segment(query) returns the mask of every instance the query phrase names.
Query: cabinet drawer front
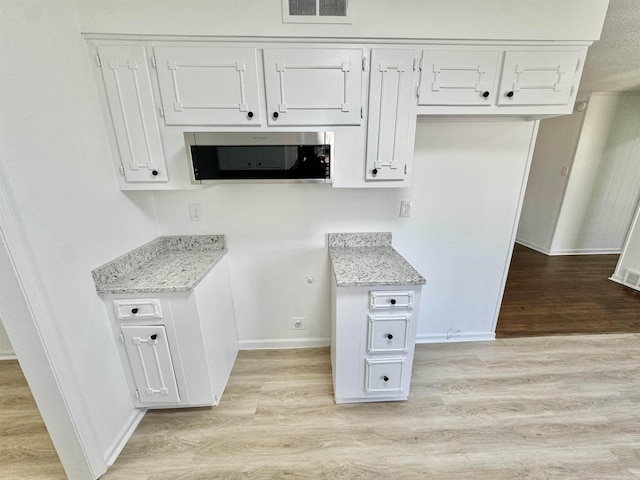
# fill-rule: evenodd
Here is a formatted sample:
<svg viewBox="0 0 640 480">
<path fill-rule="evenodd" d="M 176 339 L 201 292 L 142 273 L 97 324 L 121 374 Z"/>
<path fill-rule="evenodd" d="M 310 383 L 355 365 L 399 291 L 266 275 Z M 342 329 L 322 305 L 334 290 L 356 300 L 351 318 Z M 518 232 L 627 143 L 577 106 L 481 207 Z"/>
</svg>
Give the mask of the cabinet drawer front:
<svg viewBox="0 0 640 480">
<path fill-rule="evenodd" d="M 413 302 L 413 292 L 409 291 L 370 291 L 370 309 L 374 310 L 383 309 L 387 309 L 412 308 Z"/>
<path fill-rule="evenodd" d="M 114 311 L 117 319 L 124 320 L 146 319 L 157 318 L 162 318 L 162 312 L 159 298 L 154 298 L 152 299 L 129 299 L 113 300 Z"/>
<path fill-rule="evenodd" d="M 175 373 L 164 326 L 155 325 L 153 326 L 122 326 L 121 330 L 132 374 L 139 399 L 140 404 L 153 404 L 178 403 L 180 400 Z"/>
<path fill-rule="evenodd" d="M 392 392 L 396 393 L 402 390 L 404 385 L 405 367 L 406 362 L 403 357 L 402 359 L 390 359 L 378 360 L 366 359 L 365 372 L 365 393 L 371 393 Z"/>
<path fill-rule="evenodd" d="M 370 353 L 379 353 L 408 352 L 409 348 L 409 330 L 411 315 L 386 316 L 369 315 L 367 350 Z"/>
</svg>

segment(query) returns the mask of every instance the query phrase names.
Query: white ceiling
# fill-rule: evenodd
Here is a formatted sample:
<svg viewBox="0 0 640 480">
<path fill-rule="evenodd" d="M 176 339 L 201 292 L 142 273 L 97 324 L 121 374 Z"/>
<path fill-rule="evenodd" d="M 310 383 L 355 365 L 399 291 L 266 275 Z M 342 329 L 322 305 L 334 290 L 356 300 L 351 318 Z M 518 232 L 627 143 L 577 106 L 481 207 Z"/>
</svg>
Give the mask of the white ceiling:
<svg viewBox="0 0 640 480">
<path fill-rule="evenodd" d="M 593 44 L 589 49 L 580 88 L 581 92 L 625 91 L 640 90 L 640 0 L 610 0 L 609 8 L 604 23 L 601 39 Z"/>
</svg>

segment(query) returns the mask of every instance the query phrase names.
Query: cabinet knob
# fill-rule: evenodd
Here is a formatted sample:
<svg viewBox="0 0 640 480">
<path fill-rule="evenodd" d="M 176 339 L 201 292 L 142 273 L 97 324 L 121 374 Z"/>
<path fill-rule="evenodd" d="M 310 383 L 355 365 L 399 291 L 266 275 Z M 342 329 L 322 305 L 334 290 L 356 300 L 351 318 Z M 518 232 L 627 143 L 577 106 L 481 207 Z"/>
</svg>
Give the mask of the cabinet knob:
<svg viewBox="0 0 640 480">
<path fill-rule="evenodd" d="M 273 118 L 276 119 L 279 117 L 279 113 L 277 112 L 273 112 Z"/>
<path fill-rule="evenodd" d="M 386 383 L 389 379 L 389 377 L 387 376 L 383 376 L 383 379 Z"/>
<path fill-rule="evenodd" d="M 490 93 L 489 91 L 485 91 L 482 93 L 482 97 L 486 98 L 489 97 Z"/>
<path fill-rule="evenodd" d="M 151 172 L 153 176 L 156 176 L 160 173 L 156 170 L 154 170 Z"/>
<path fill-rule="evenodd" d="M 151 340 L 156 340 L 157 338 L 157 334 L 152 334 L 150 337 Z"/>
<path fill-rule="evenodd" d="M 395 299 L 391 299 L 390 302 L 393 306 L 394 305 L 396 304 L 396 300 Z"/>
<path fill-rule="evenodd" d="M 372 171 L 372 175 L 375 176 L 377 175 L 378 171 L 375 167 Z"/>
<path fill-rule="evenodd" d="M 506 96 L 510 98 L 514 96 L 514 92 L 512 91 L 510 91 L 506 93 Z"/>
<path fill-rule="evenodd" d="M 249 119 L 253 118 L 254 115 L 252 111 L 249 111 L 247 114 L 248 118 L 251 118 Z"/>
<path fill-rule="evenodd" d="M 391 334 L 387 334 L 386 336 L 389 340 L 393 339 L 393 335 Z"/>
<path fill-rule="evenodd" d="M 139 309 L 137 308 L 132 308 L 131 311 L 131 313 L 135 315 L 136 314 L 138 313 Z"/>
</svg>

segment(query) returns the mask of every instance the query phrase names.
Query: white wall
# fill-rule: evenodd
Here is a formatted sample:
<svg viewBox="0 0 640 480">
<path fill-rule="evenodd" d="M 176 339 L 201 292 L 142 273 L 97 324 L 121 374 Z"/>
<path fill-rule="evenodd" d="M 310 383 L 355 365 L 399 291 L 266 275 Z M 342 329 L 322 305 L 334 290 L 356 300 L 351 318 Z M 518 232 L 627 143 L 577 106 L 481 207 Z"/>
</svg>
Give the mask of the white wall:
<svg viewBox="0 0 640 480">
<path fill-rule="evenodd" d="M 540 124 L 520 220 L 517 233 L 517 242 L 547 254 L 551 253 L 551 247 L 559 214 L 561 209 L 575 153 L 580 136 L 585 112 L 575 111 L 574 114 L 542 120 Z M 567 169 L 563 176 L 563 168 Z"/>
<path fill-rule="evenodd" d="M 595 93 L 590 98 L 578 147 L 551 248 L 552 254 L 591 253 L 620 253 L 640 195 L 640 163 L 638 159 L 640 152 L 640 93 L 621 94 Z"/>
<path fill-rule="evenodd" d="M 538 137 L 517 237 L 518 242 L 549 255 L 605 253 L 620 253 L 640 195 L 640 93 L 595 93 L 591 95 L 586 111 L 541 121 Z M 562 167 L 568 167 L 569 176 L 561 175 Z"/>
<path fill-rule="evenodd" d="M 15 358 L 14 351 L 2 322 L 0 318 L 0 360 L 5 359 L 11 359 Z"/>
<path fill-rule="evenodd" d="M 352 25 L 282 25 L 281 0 L 167 0 L 160 2 L 153 0 L 109 0 L 76 0 L 82 31 L 121 33 L 244 36 L 295 36 L 397 38 L 472 39 L 592 40 L 599 38 L 609 0 L 449 0 L 445 2 L 438 0 L 404 0 L 400 3 L 386 0 L 350 0 L 350 13 L 354 16 Z"/>
<path fill-rule="evenodd" d="M 164 235 L 218 233 L 227 234 L 231 277 L 241 347 L 276 347 L 284 345 L 291 339 L 300 339 L 298 345 L 329 342 L 329 265 L 325 235 L 330 232 L 392 231 L 394 246 L 427 278 L 418 333 L 420 341 L 445 340 L 449 331 L 458 331 L 459 338 L 492 338 L 504 273 L 510 257 L 512 238 L 534 124 L 530 122 L 436 122 L 423 118 L 418 124 L 413 186 L 407 189 L 334 189 L 326 185 L 222 185 L 198 191 L 155 192 L 161 230 Z M 398 217 L 401 198 L 413 200 L 412 219 L 402 219 Z M 189 222 L 188 203 L 201 203 L 202 222 Z M 307 329 L 295 332 L 290 327 L 291 316 L 307 317 Z M 307 276 L 315 278 L 312 284 L 307 283 Z"/>
<path fill-rule="evenodd" d="M 73 371 L 68 373 L 77 383 L 84 397 L 79 400 L 92 424 L 79 427 L 87 445 L 106 456 L 111 453 L 112 443 L 134 413 L 103 304 L 95 291 L 90 271 L 97 266 L 156 237 L 158 232 L 154 217 L 153 200 L 149 195 L 123 194 L 117 188 L 104 126 L 100 112 L 91 66 L 72 6 L 65 0 L 32 1 L 3 1 L 0 19 L 0 63 L 2 67 L 0 78 L 0 173 L 9 191 L 13 208 L 44 291 L 56 331 L 67 355 L 66 362 Z M 93 466 L 97 475 L 105 466 L 104 459 Z M 47 398 L 35 396 L 38 403 L 47 402 Z"/>
</svg>

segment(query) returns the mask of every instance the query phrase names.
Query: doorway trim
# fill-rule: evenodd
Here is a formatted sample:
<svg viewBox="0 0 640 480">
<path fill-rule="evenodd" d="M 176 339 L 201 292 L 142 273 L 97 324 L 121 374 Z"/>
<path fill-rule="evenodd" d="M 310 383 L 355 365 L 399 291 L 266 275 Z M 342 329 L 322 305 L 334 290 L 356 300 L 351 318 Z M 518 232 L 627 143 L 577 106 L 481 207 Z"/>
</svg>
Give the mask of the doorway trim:
<svg viewBox="0 0 640 480">
<path fill-rule="evenodd" d="M 29 250 L 21 229 L 14 215 L 13 203 L 4 181 L 5 176 L 0 176 L 0 283 L 3 293 L 0 315 L 19 362 L 68 478 L 84 480 L 95 479 L 106 470 L 104 460 L 95 447 L 95 437 L 84 403 L 84 397 L 77 379 L 73 377 L 68 358 L 65 354 L 48 301 L 40 280 L 36 273 Z"/>
</svg>

